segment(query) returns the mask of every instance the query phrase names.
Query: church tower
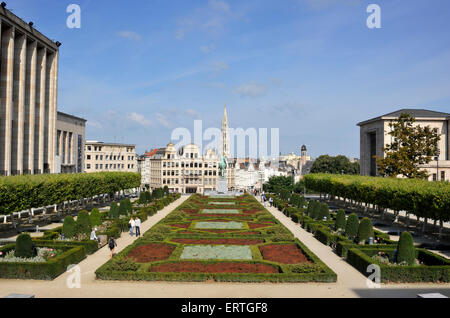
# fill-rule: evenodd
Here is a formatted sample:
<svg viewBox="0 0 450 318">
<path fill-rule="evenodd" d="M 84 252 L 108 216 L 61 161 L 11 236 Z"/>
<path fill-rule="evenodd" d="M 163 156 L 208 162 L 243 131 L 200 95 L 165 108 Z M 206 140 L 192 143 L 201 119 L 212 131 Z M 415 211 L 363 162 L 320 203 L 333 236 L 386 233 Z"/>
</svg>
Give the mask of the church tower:
<svg viewBox="0 0 450 318">
<path fill-rule="evenodd" d="M 227 117 L 226 104 L 224 108 L 224 113 L 222 121 L 222 142 L 221 140 L 222 146 L 222 156 L 224 156 L 226 158 L 230 157 L 229 156 L 229 145 L 228 126 L 228 121 Z"/>
</svg>

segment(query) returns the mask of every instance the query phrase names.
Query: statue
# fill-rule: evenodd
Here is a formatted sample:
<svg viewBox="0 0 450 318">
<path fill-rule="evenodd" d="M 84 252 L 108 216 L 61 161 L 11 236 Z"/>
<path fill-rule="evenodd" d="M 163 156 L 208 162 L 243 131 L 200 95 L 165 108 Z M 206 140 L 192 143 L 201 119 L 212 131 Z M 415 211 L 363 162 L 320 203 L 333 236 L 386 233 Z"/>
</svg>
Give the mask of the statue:
<svg viewBox="0 0 450 318">
<path fill-rule="evenodd" d="M 227 166 L 227 162 L 225 157 L 223 155 L 219 163 L 219 176 L 224 177 L 225 177 L 225 173 Z"/>
</svg>

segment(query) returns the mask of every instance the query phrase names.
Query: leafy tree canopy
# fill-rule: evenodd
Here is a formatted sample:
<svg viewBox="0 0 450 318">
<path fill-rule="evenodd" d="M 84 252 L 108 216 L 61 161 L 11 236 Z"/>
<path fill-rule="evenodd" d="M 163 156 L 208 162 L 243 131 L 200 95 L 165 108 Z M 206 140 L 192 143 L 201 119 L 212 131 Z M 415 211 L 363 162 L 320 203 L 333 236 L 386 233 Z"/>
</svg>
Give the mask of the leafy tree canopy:
<svg viewBox="0 0 450 318">
<path fill-rule="evenodd" d="M 327 155 L 321 155 L 315 160 L 311 169 L 311 173 L 321 173 L 344 174 L 348 174 L 355 175 L 360 173 L 360 166 L 358 162 L 352 163 L 346 156 L 340 155 L 334 157 Z"/>
</svg>

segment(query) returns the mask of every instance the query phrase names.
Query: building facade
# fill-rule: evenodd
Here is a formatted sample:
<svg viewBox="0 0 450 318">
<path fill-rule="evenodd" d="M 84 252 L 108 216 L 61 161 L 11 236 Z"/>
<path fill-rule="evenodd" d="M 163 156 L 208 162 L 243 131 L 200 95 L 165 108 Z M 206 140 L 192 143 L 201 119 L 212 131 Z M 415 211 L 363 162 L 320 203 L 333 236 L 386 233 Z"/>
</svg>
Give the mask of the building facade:
<svg viewBox="0 0 450 318">
<path fill-rule="evenodd" d="M 428 164 L 420 167 L 428 172 L 430 181 L 435 180 L 450 180 L 450 137 L 449 139 L 450 130 L 449 126 L 450 120 L 450 114 L 428 110 L 418 109 L 403 109 L 391 113 L 358 123 L 360 130 L 360 163 L 361 175 L 369 175 L 374 176 L 378 175 L 378 170 L 376 158 L 384 156 L 383 147 L 392 142 L 392 136 L 389 135 L 390 129 L 389 124 L 395 120 L 403 113 L 407 113 L 416 119 L 415 125 L 428 126 L 441 136 L 438 146 L 440 152 L 438 156 Z"/>
<path fill-rule="evenodd" d="M 32 23 L 27 23 L 16 16 L 3 5 L 0 8 L 0 41 L 1 45 L 0 56 L 0 175 L 52 173 L 56 171 L 55 159 L 58 75 L 59 42 L 54 42 L 35 29 Z"/>
<path fill-rule="evenodd" d="M 210 191 L 216 191 L 219 172 L 218 174 L 218 166 L 219 158 L 217 153 L 213 149 L 208 149 L 203 156 L 198 146 L 193 144 L 186 145 L 176 150 L 173 143 L 169 143 L 166 148 L 160 148 L 153 152 L 150 157 L 150 188 L 153 189 L 167 186 L 171 192 L 186 193 L 204 193 Z"/>
<path fill-rule="evenodd" d="M 96 141 L 86 141 L 85 146 L 85 172 L 117 171 L 126 172 L 138 172 L 137 159 L 135 151 L 135 145 L 129 144 L 108 143 Z"/>
<path fill-rule="evenodd" d="M 56 131 L 56 169 L 55 173 L 80 173 L 84 171 L 84 166 L 85 136 L 85 128 L 86 120 L 78 117 L 60 112 L 57 112 Z"/>
</svg>

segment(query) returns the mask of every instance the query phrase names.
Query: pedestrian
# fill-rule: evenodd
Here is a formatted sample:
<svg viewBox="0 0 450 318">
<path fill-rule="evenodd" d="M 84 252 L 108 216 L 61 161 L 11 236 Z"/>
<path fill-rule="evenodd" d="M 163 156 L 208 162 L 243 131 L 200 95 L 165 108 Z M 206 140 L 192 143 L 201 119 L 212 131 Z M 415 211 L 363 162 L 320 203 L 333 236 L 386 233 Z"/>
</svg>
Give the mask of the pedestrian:
<svg viewBox="0 0 450 318">
<path fill-rule="evenodd" d="M 93 228 L 93 229 L 90 236 L 90 240 L 94 240 L 98 242 L 98 244 L 100 244 L 100 240 L 96 235 L 97 228 Z"/>
<path fill-rule="evenodd" d="M 139 237 L 140 235 L 140 229 L 141 221 L 139 217 L 136 217 L 135 224 L 135 231 L 136 237 Z"/>
<path fill-rule="evenodd" d="M 273 205 L 273 198 L 271 197 L 270 196 L 269 201 L 270 207 L 274 206 Z"/>
<path fill-rule="evenodd" d="M 267 200 L 265 195 L 263 195 L 264 208 L 265 206 L 266 208 L 266 200 Z"/>
<path fill-rule="evenodd" d="M 133 235 L 135 224 L 135 219 L 134 221 L 133 217 L 131 217 L 129 222 L 130 236 L 134 236 Z"/>
<path fill-rule="evenodd" d="M 117 245 L 117 244 L 113 237 L 111 236 L 108 243 L 108 246 L 110 250 L 111 254 L 110 253 L 110 258 L 112 258 L 114 254 L 114 250 Z"/>
</svg>

